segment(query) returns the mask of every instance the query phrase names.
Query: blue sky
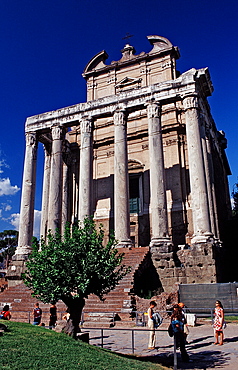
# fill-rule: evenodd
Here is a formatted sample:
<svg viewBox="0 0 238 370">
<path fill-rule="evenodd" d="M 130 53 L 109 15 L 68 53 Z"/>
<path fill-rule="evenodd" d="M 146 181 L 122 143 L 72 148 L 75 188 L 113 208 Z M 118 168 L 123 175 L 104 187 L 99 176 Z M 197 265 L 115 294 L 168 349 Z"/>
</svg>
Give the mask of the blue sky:
<svg viewBox="0 0 238 370">
<path fill-rule="evenodd" d="M 238 71 L 237 65 L 238 55 L 238 4 L 237 0 L 180 0 L 129 0 L 116 1 L 112 0 L 91 1 L 87 0 L 0 0 L 0 44 L 1 48 L 0 69 L 0 101 L 1 123 L 0 148 L 0 231 L 7 229 L 14 229 L 18 227 L 25 145 L 24 126 L 26 117 L 85 101 L 86 97 L 85 81 L 81 75 L 85 66 L 91 58 L 101 50 L 106 50 L 109 55 L 108 62 L 120 59 L 120 51 L 125 45 L 123 38 L 127 33 L 134 35 L 130 40 L 137 53 L 150 51 L 151 47 L 145 36 L 154 34 L 166 37 L 180 49 L 181 57 L 177 62 L 177 68 L 181 73 L 191 68 L 209 67 L 215 93 L 209 99 L 212 113 L 218 129 L 225 131 L 228 142 L 227 154 L 232 172 L 229 181 L 230 189 L 238 179 L 238 158 L 238 98 L 237 93 Z M 42 151 L 40 146 L 37 174 L 38 178 L 35 207 L 36 219 L 40 220 L 41 198 L 41 174 L 43 166 Z"/>
</svg>

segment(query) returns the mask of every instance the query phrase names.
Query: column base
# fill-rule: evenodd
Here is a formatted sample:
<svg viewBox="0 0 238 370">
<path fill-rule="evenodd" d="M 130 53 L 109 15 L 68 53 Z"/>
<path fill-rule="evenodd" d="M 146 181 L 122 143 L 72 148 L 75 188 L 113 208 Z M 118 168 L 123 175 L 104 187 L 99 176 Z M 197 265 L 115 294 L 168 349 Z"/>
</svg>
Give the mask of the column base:
<svg viewBox="0 0 238 370">
<path fill-rule="evenodd" d="M 191 244 L 196 244 L 212 242 L 214 241 L 214 235 L 210 232 L 206 232 L 206 233 L 199 235 L 193 235 L 192 239 L 191 240 Z"/>
<path fill-rule="evenodd" d="M 26 262 L 32 250 L 32 248 L 28 246 L 23 246 L 19 247 L 18 245 L 15 255 L 12 258 L 12 260 L 9 266 L 7 271 L 6 278 L 8 281 L 8 286 L 10 287 L 18 285 L 22 283 L 23 282 L 22 278 L 22 274 L 25 272 L 26 266 Z"/>
<path fill-rule="evenodd" d="M 12 287 L 20 284 L 23 282 L 22 277 L 22 273 L 24 273 L 26 268 L 25 261 L 26 263 L 26 258 L 25 260 L 21 259 L 23 260 L 17 260 L 11 261 L 7 271 L 6 278 L 8 282 L 8 287 Z"/>
<path fill-rule="evenodd" d="M 173 251 L 174 249 L 174 247 L 172 242 L 170 238 L 152 238 L 150 244 L 150 248 L 159 248 L 159 251 L 162 253 L 169 253 Z"/>
<path fill-rule="evenodd" d="M 125 241 L 121 241 L 115 246 L 118 248 L 130 248 L 134 247 L 134 245 L 131 240 L 125 240 L 127 241 L 123 240 Z"/>
</svg>

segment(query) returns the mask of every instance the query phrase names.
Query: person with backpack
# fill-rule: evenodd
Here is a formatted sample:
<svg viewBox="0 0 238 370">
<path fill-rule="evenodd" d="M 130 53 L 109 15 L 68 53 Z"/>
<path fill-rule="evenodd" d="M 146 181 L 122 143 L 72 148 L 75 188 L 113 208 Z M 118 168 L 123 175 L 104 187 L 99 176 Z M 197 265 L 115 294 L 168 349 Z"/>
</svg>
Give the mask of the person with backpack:
<svg viewBox="0 0 238 370">
<path fill-rule="evenodd" d="M 36 303 L 34 307 L 33 314 L 33 325 L 39 325 L 41 323 L 42 311 L 40 307 L 39 308 L 39 303 Z"/>
<path fill-rule="evenodd" d="M 149 333 L 149 338 L 148 349 L 155 349 L 155 339 L 156 341 L 155 334 L 155 323 L 153 319 L 154 311 L 154 309 L 156 306 L 157 305 L 155 301 L 151 301 L 150 304 L 149 308 L 147 312 L 148 312 L 148 328 L 152 330 Z"/>
<path fill-rule="evenodd" d="M 179 305 L 175 305 L 173 309 L 173 313 L 171 317 L 171 325 L 174 337 L 175 337 L 176 343 L 176 348 L 180 348 L 181 355 L 182 359 L 182 361 L 187 362 L 189 362 L 189 356 L 185 348 L 184 326 L 182 310 L 180 306 Z"/>
<path fill-rule="evenodd" d="M 3 308 L 3 310 L 2 310 L 0 315 L 0 319 L 6 320 L 10 320 L 11 318 L 11 312 L 9 310 L 9 305 L 5 305 Z"/>
</svg>

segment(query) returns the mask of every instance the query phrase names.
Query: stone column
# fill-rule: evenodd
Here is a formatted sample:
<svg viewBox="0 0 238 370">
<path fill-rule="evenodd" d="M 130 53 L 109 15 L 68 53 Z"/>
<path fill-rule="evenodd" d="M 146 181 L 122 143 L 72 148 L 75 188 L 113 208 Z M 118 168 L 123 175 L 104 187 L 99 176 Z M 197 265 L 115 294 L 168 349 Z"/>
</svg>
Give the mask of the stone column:
<svg viewBox="0 0 238 370">
<path fill-rule="evenodd" d="M 162 137 L 161 126 L 161 118 L 160 103 L 153 101 L 147 102 L 148 132 L 149 149 L 150 165 L 150 191 L 151 195 L 150 202 L 151 219 L 152 231 L 152 236 L 150 246 L 160 246 L 166 244 L 171 244 L 171 241 L 168 235 L 168 219 L 167 210 L 166 191 L 165 182 L 164 161 Z"/>
<path fill-rule="evenodd" d="M 91 216 L 92 186 L 92 181 L 93 173 L 92 175 L 93 149 L 93 142 L 92 137 L 93 133 L 92 126 L 92 119 L 88 117 L 84 117 L 80 122 L 81 134 L 80 160 L 79 181 L 79 220 L 83 221 L 86 216 Z"/>
<path fill-rule="evenodd" d="M 204 165 L 206 181 L 207 186 L 208 206 L 209 213 L 210 219 L 211 231 L 214 236 L 218 238 L 219 236 L 217 233 L 216 227 L 215 216 L 215 206 L 213 194 L 214 179 L 213 178 L 213 168 L 211 151 L 209 137 L 209 130 L 206 124 L 205 118 L 203 114 L 200 114 L 200 121 L 201 123 L 200 128 L 202 144 L 202 148 L 204 161 Z"/>
<path fill-rule="evenodd" d="M 48 232 L 48 214 L 49 194 L 50 178 L 51 162 L 50 150 L 44 143 L 44 152 L 45 156 L 44 165 L 43 186 L 42 197 L 41 218 L 41 227 L 40 234 L 45 240 Z"/>
<path fill-rule="evenodd" d="M 61 218 L 62 196 L 62 142 L 63 128 L 59 126 L 53 126 L 51 130 L 52 134 L 52 142 L 51 165 L 50 181 L 49 196 L 48 221 L 48 227 L 53 234 L 58 228 L 60 231 L 61 225 Z"/>
<path fill-rule="evenodd" d="M 64 142 L 63 167 L 63 171 L 62 192 L 62 214 L 61 227 L 62 233 L 64 232 L 66 223 L 70 221 L 69 216 L 69 176 L 70 156 L 70 152 L 69 143 L 66 139 Z"/>
<path fill-rule="evenodd" d="M 130 222 L 129 199 L 129 189 L 128 166 L 127 138 L 127 130 L 126 115 L 125 111 L 121 110 L 116 110 L 114 113 L 114 182 L 114 211 L 115 233 L 116 240 L 118 241 L 118 246 L 125 247 L 133 245 L 130 239 Z"/>
<path fill-rule="evenodd" d="M 186 128 L 189 171 L 192 204 L 194 233 L 192 243 L 207 242 L 212 235 L 210 221 L 208 204 L 207 189 L 205 175 L 204 159 L 203 156 L 200 132 L 199 122 L 198 101 L 197 94 L 190 94 L 183 97 L 183 103 L 185 111 Z"/>
<path fill-rule="evenodd" d="M 21 256 L 27 256 L 31 251 L 31 247 L 30 247 L 33 234 L 34 214 L 35 187 L 36 179 L 36 172 L 37 150 L 38 143 L 36 139 L 36 133 L 26 133 L 26 148 L 25 157 L 23 178 L 21 203 L 19 232 L 18 245 L 15 255 L 15 259 L 22 259 Z"/>
</svg>

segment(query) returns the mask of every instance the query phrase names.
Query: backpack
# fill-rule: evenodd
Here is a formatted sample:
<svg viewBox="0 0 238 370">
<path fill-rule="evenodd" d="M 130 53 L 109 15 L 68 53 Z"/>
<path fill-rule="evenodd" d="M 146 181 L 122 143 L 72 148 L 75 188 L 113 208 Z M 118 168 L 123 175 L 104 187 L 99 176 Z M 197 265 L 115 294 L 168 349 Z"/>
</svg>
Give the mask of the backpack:
<svg viewBox="0 0 238 370">
<path fill-rule="evenodd" d="M 42 313 L 42 310 L 39 308 L 35 308 L 34 311 L 34 318 L 38 318 L 41 317 Z"/>
<path fill-rule="evenodd" d="M 174 334 L 173 328 L 171 322 L 168 328 L 168 334 L 171 338 L 172 336 L 173 338 Z"/>
<path fill-rule="evenodd" d="M 152 317 L 154 324 L 155 328 L 159 327 L 162 323 L 163 319 L 159 313 L 154 313 L 152 316 Z"/>
</svg>

